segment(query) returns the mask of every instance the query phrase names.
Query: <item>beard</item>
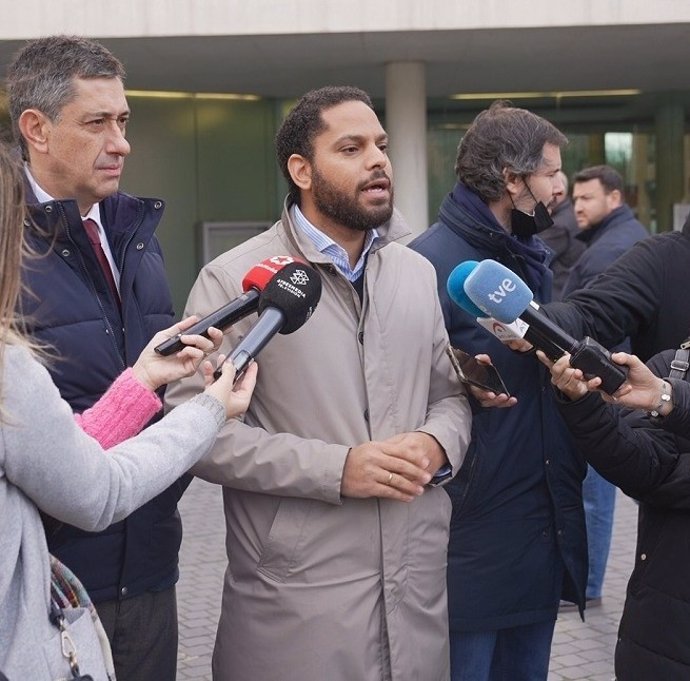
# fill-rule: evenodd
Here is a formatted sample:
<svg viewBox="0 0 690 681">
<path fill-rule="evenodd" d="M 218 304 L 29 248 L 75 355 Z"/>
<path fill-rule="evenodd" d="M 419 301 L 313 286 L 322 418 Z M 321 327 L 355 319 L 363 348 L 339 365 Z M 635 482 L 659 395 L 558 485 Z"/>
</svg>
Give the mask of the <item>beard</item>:
<svg viewBox="0 0 690 681">
<path fill-rule="evenodd" d="M 354 196 L 350 196 L 337 188 L 331 183 L 314 167 L 312 174 L 312 196 L 315 206 L 322 214 L 343 226 L 350 229 L 364 232 L 380 226 L 390 220 L 393 212 L 393 190 L 390 186 L 388 199 L 377 206 L 365 208 L 358 203 L 358 198 L 363 187 L 372 181 L 378 179 L 389 179 L 385 172 L 377 171 L 368 179 L 357 186 Z"/>
</svg>

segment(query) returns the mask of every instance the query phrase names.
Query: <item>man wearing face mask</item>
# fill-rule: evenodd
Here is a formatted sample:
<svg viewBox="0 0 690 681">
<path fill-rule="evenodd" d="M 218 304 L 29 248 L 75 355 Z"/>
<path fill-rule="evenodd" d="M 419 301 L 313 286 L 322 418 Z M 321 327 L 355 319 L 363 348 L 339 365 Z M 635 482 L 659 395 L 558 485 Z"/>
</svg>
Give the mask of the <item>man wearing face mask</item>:
<svg viewBox="0 0 690 681">
<path fill-rule="evenodd" d="M 580 486 L 586 470 L 559 415 L 549 383 L 550 378 L 532 355 L 512 352 L 451 301 L 445 287 L 450 273 L 459 262 L 492 258 L 512 269 L 529 285 L 539 303 L 550 300 L 552 274 L 548 266 L 548 251 L 536 234 L 552 224 L 547 207 L 562 190 L 560 150 L 568 141 L 552 124 L 526 110 L 497 102 L 478 115 L 460 143 L 455 167 L 458 182 L 439 208 L 439 221 L 409 245 L 428 258 L 436 268 L 439 294 L 451 344 L 473 354 L 487 354 L 500 372 L 511 395 L 490 402 L 507 409 L 484 408 L 486 394 L 472 390 L 473 427 L 470 448 L 457 477 L 445 487 L 453 503 L 448 559 L 448 586 L 452 681 L 485 681 L 508 678 L 512 681 L 538 681 L 547 678 L 552 636 L 560 598 L 583 605 L 587 571 L 586 536 Z"/>
</svg>

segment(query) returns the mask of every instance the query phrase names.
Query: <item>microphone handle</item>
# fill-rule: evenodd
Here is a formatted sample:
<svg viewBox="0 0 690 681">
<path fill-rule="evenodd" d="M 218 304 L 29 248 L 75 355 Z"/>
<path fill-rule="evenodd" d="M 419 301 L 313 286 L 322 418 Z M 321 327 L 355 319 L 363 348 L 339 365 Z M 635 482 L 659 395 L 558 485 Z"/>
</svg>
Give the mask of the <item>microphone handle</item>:
<svg viewBox="0 0 690 681">
<path fill-rule="evenodd" d="M 627 368 L 616 364 L 611 359 L 610 352 L 591 337 L 585 337 L 573 350 L 570 361 L 571 366 L 581 370 L 587 379 L 598 377 L 602 380 L 600 388 L 609 395 L 613 395 L 627 378 Z"/>
<path fill-rule="evenodd" d="M 208 329 L 212 326 L 221 330 L 225 330 L 229 326 L 257 310 L 260 293 L 257 289 L 251 288 L 250 290 L 205 317 L 183 332 L 185 334 L 198 334 L 208 338 Z M 163 356 L 168 356 L 183 349 L 186 345 L 179 339 L 182 334 L 178 334 L 155 347 L 154 351 Z"/>
<path fill-rule="evenodd" d="M 268 343 L 281 329 L 284 325 L 286 320 L 285 314 L 276 307 L 267 307 L 263 311 L 255 324 L 227 358 L 224 363 L 228 361 L 234 365 L 236 371 L 235 382 L 240 378 L 251 362 Z M 222 374 L 222 364 L 214 372 L 213 377 L 216 381 Z"/>
<path fill-rule="evenodd" d="M 565 354 L 565 350 L 548 338 L 535 327 L 530 325 L 525 333 L 524 338 L 535 347 L 543 351 L 548 358 L 552 361 L 555 362 Z"/>
<path fill-rule="evenodd" d="M 539 311 L 539 305 L 532 300 L 525 310 L 519 316 L 519 318 L 534 328 L 553 345 L 562 349 L 561 356 L 565 351 L 572 353 L 577 344 L 577 340 L 568 334 Z"/>
</svg>

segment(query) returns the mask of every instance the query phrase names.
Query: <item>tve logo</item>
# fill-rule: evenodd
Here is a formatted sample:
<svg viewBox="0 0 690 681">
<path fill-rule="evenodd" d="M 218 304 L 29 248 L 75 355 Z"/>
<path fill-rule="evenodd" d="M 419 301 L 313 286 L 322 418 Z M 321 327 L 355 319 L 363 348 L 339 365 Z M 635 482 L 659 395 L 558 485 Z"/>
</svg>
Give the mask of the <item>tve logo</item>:
<svg viewBox="0 0 690 681">
<path fill-rule="evenodd" d="M 488 299 L 497 304 L 501 304 L 508 294 L 516 290 L 516 284 L 508 278 L 505 278 L 499 285 L 498 289 L 488 294 Z"/>
</svg>

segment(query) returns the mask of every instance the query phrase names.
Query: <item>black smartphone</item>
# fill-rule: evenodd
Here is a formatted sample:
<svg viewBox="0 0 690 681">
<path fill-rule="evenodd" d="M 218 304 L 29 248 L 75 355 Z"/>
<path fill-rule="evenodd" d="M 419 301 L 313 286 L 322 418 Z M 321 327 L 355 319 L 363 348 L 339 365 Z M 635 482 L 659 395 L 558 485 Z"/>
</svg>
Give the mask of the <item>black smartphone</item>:
<svg viewBox="0 0 690 681">
<path fill-rule="evenodd" d="M 503 394 L 510 395 L 498 371 L 494 366 L 481 363 L 468 353 L 462 350 L 449 345 L 446 349 L 457 375 L 461 382 L 478 387 L 483 390 L 491 391 L 497 394 Z"/>
</svg>

